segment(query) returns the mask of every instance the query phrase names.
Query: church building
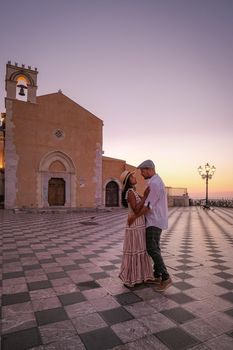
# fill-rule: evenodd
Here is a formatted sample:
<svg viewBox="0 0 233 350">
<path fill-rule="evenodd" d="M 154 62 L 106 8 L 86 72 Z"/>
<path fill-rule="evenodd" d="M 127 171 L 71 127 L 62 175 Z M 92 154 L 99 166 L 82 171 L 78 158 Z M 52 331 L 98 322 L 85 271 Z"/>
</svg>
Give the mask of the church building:
<svg viewBox="0 0 233 350">
<path fill-rule="evenodd" d="M 2 113 L 0 148 L 1 177 L 0 182 L 0 195 L 4 196 L 4 205 L 5 209 L 20 208 L 46 208 L 56 206 L 74 208 L 97 208 L 105 206 L 121 206 L 121 190 L 120 175 L 126 169 L 134 169 L 124 161 L 103 156 L 103 121 L 66 96 L 61 91 L 37 97 L 37 80 L 38 72 L 36 68 L 14 65 L 9 62 L 6 66 L 6 96 L 5 101 L 6 113 Z"/>
<path fill-rule="evenodd" d="M 88 208 L 121 207 L 121 188 L 120 175 L 125 170 L 135 170 L 134 166 L 127 164 L 125 160 L 117 159 L 103 156 L 103 121 L 99 118 L 63 94 L 60 90 L 55 93 L 37 96 L 37 79 L 38 73 L 37 68 L 14 65 L 9 61 L 6 66 L 6 75 L 5 84 L 6 92 L 5 105 L 6 111 L 1 113 L 0 124 L 0 205 L 7 209 L 42 208 L 64 207 L 71 208 Z M 142 194 L 145 184 L 142 178 L 138 173 L 137 178 L 138 182 L 137 189 Z M 172 205 L 168 187 L 169 204 Z M 182 201 L 187 198 L 181 195 Z"/>
</svg>

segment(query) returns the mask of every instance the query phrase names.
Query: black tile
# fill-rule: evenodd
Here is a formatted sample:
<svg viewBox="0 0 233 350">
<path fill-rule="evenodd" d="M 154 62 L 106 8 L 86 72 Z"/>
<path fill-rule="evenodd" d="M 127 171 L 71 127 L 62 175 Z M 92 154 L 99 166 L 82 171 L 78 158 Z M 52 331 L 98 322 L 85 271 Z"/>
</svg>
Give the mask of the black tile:
<svg viewBox="0 0 233 350">
<path fill-rule="evenodd" d="M 173 283 L 173 286 L 181 290 L 185 290 L 189 289 L 194 288 L 194 286 L 186 282 L 182 281 L 178 282 Z"/>
<path fill-rule="evenodd" d="M 107 271 L 108 270 L 113 270 L 118 268 L 114 265 L 106 265 L 104 266 L 100 266 L 102 269 Z"/>
<path fill-rule="evenodd" d="M 233 276 L 232 274 L 224 272 L 220 272 L 213 274 L 221 278 L 225 279 L 232 278 Z"/>
<path fill-rule="evenodd" d="M 230 268 L 223 265 L 215 265 L 211 267 L 213 268 L 224 271 L 225 270 L 230 269 Z"/>
<path fill-rule="evenodd" d="M 28 287 L 28 288 L 30 291 L 42 289 L 47 288 L 51 288 L 52 286 L 50 281 L 48 280 L 44 280 L 42 281 L 38 281 L 27 283 Z"/>
<path fill-rule="evenodd" d="M 220 295 L 220 297 L 222 297 L 224 299 L 233 303 L 233 292 L 231 292 L 224 294 Z"/>
<path fill-rule="evenodd" d="M 66 257 L 68 256 L 64 253 L 59 253 L 55 254 L 50 254 L 52 255 L 54 259 L 59 258 Z"/>
<path fill-rule="evenodd" d="M 193 337 L 188 333 L 179 328 L 170 328 L 170 329 L 159 332 L 155 334 L 158 339 L 162 341 L 165 345 L 167 345 L 169 349 L 174 350 L 182 350 L 187 349 L 197 344 L 198 344 L 198 340 Z"/>
<path fill-rule="evenodd" d="M 185 279 L 192 278 L 193 276 L 187 273 L 183 272 L 176 274 L 173 275 L 178 277 L 180 277 L 178 278 Z"/>
<path fill-rule="evenodd" d="M 225 311 L 223 312 L 230 316 L 233 317 L 233 308 Z"/>
<path fill-rule="evenodd" d="M 228 335 L 232 337 L 233 337 L 233 331 L 231 332 L 229 332 Z"/>
<path fill-rule="evenodd" d="M 99 313 L 104 320 L 110 325 L 130 320 L 134 318 L 129 312 L 122 307 L 118 307 L 118 308 L 108 310 L 100 312 Z"/>
<path fill-rule="evenodd" d="M 39 264 L 35 264 L 33 265 L 28 265 L 22 266 L 24 271 L 34 270 L 39 269 L 41 269 L 41 265 Z"/>
<path fill-rule="evenodd" d="M 89 263 L 89 260 L 87 259 L 76 259 L 75 262 L 77 264 Z"/>
<path fill-rule="evenodd" d="M 92 221 L 80 221 L 80 224 L 89 226 L 96 225 L 100 225 L 96 222 Z"/>
<path fill-rule="evenodd" d="M 184 253 L 183 254 L 179 254 L 178 256 L 184 258 L 192 258 L 192 255 Z"/>
<path fill-rule="evenodd" d="M 99 349 L 104 350 L 112 348 L 122 344 L 121 340 L 118 337 L 113 331 L 110 327 L 105 327 L 100 329 L 79 335 L 87 350 L 95 350 Z"/>
<path fill-rule="evenodd" d="M 97 254 L 104 253 L 107 251 L 104 249 L 99 249 L 97 250 L 93 250 L 93 252 Z"/>
<path fill-rule="evenodd" d="M 94 257 L 98 257 L 98 255 L 94 253 L 90 254 L 85 254 L 85 257 L 89 259 Z"/>
<path fill-rule="evenodd" d="M 68 320 L 67 314 L 63 308 L 54 308 L 48 310 L 38 311 L 34 313 L 38 324 L 39 326 L 51 323 L 53 323 L 61 321 Z"/>
<path fill-rule="evenodd" d="M 73 304 L 81 302 L 86 300 L 86 299 L 82 293 L 78 292 L 72 292 L 74 293 L 65 294 L 58 296 L 59 299 L 64 306 Z"/>
<path fill-rule="evenodd" d="M 42 344 L 42 343 L 38 328 L 32 328 L 20 331 L 2 335 L 2 349 L 5 350 L 21 350 L 30 349 L 34 347 L 36 347 Z"/>
<path fill-rule="evenodd" d="M 5 259 L 3 256 L 3 262 L 5 263 L 18 262 L 20 265 L 20 259 L 18 258 L 9 258 L 8 260 L 7 256 Z"/>
<path fill-rule="evenodd" d="M 81 291 L 90 289 L 99 288 L 100 288 L 100 285 L 94 281 L 85 281 L 87 282 L 82 282 L 77 284 L 78 287 Z"/>
<path fill-rule="evenodd" d="M 177 293 L 175 294 L 167 295 L 168 298 L 171 299 L 179 304 L 183 304 L 189 302 L 194 301 L 196 300 L 191 297 L 183 293 Z"/>
<path fill-rule="evenodd" d="M 39 260 L 40 264 L 54 263 L 56 261 L 52 258 L 49 258 L 45 259 Z"/>
<path fill-rule="evenodd" d="M 223 281 L 215 284 L 218 285 L 229 290 L 232 290 L 233 288 L 233 283 L 229 281 Z"/>
<path fill-rule="evenodd" d="M 177 262 L 179 262 L 183 264 L 188 264 L 192 262 L 192 260 L 185 258 L 181 258 L 183 259 L 178 259 Z"/>
<path fill-rule="evenodd" d="M 50 244 L 52 243 L 48 244 L 45 244 L 46 251 L 48 252 L 50 248 L 51 249 L 56 248 L 58 247 L 54 244 Z"/>
<path fill-rule="evenodd" d="M 178 270 L 182 270 L 187 271 L 188 270 L 192 270 L 193 268 L 187 265 L 184 264 L 182 265 L 177 266 L 177 267 Z"/>
<path fill-rule="evenodd" d="M 19 303 L 23 303 L 29 301 L 30 301 L 30 296 L 28 292 L 21 292 L 23 293 L 9 294 L 3 294 L 2 299 L 2 305 L 4 306 L 6 305 L 10 305 Z"/>
<path fill-rule="evenodd" d="M 216 253 L 212 253 L 207 255 L 212 256 L 216 258 L 223 258 L 223 255 Z"/>
<path fill-rule="evenodd" d="M 14 278 L 23 277 L 25 276 L 23 271 L 17 271 L 15 272 L 3 273 L 2 279 L 9 279 Z"/>
<path fill-rule="evenodd" d="M 67 265 L 62 267 L 64 271 L 69 271 L 81 269 L 80 268 L 78 265 Z"/>
<path fill-rule="evenodd" d="M 117 264 L 121 263 L 121 259 L 116 259 L 112 260 L 108 260 L 113 264 Z"/>
<path fill-rule="evenodd" d="M 100 279 L 105 278 L 110 276 L 105 272 L 97 272 L 95 273 L 90 273 L 90 276 L 95 279 L 98 280 L 96 279 Z"/>
<path fill-rule="evenodd" d="M 135 294 L 130 292 L 128 293 L 126 293 L 115 295 L 116 300 L 122 305 L 127 305 L 132 304 L 143 300 Z"/>
<path fill-rule="evenodd" d="M 11 253 L 15 252 L 15 249 L 17 248 L 8 248 L 10 249 L 6 248 L 4 248 L 1 250 L 5 253 Z"/>
<path fill-rule="evenodd" d="M 75 249 L 64 249 L 64 252 L 69 253 L 75 253 L 78 251 Z"/>
<path fill-rule="evenodd" d="M 35 257 L 35 254 L 33 253 L 21 253 L 23 254 L 19 254 L 20 258 L 31 257 Z"/>
<path fill-rule="evenodd" d="M 50 279 L 54 279 L 63 278 L 67 277 L 67 274 L 63 271 L 57 271 L 59 272 L 55 272 L 47 273 L 48 278 Z"/>
<path fill-rule="evenodd" d="M 162 315 L 163 314 L 167 317 L 179 323 L 180 324 L 182 324 L 186 322 L 195 318 L 195 317 L 193 314 L 186 310 L 181 307 L 177 307 L 172 309 L 161 311 Z"/>
</svg>

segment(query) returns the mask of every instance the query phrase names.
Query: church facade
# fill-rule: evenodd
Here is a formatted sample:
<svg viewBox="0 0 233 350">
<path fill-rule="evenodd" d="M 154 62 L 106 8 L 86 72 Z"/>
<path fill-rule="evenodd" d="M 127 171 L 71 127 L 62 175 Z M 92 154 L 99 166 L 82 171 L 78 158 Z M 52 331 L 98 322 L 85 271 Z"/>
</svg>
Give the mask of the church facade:
<svg viewBox="0 0 233 350">
<path fill-rule="evenodd" d="M 121 206 L 121 190 L 120 175 L 126 168 L 133 169 L 123 160 L 119 160 L 103 156 L 103 121 L 64 95 L 61 91 L 43 96 L 37 96 L 37 79 L 38 71 L 29 67 L 13 65 L 9 61 L 6 67 L 6 96 L 5 100 L 6 112 L 4 120 L 4 150 L 2 141 L 0 151 L 2 159 L 4 155 L 4 193 L 4 205 L 5 209 L 20 208 L 46 208 L 51 207 L 96 208 L 104 206 Z"/>
<path fill-rule="evenodd" d="M 0 201 L 4 202 L 4 207 L 8 209 L 64 207 L 71 208 L 121 207 L 121 190 L 120 175 L 125 170 L 136 170 L 133 166 L 128 164 L 123 160 L 103 156 L 103 121 L 66 96 L 61 91 L 37 97 L 37 78 L 38 72 L 36 68 L 14 65 L 9 61 L 6 66 L 6 95 L 5 102 L 6 112 L 1 114 L 0 133 Z M 139 175 L 137 189 L 142 193 L 144 186 L 143 179 Z"/>
</svg>

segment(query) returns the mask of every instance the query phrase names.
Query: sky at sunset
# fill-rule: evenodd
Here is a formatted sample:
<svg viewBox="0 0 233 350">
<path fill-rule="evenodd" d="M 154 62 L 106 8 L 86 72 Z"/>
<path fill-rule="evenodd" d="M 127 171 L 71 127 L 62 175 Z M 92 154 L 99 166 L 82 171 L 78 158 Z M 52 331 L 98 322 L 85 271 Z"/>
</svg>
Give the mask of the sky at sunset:
<svg viewBox="0 0 233 350">
<path fill-rule="evenodd" d="M 129 163 L 136 166 L 145 159 L 151 158 L 156 163 L 156 169 L 168 187 L 187 187 L 190 197 L 205 197 L 205 183 L 197 172 L 197 167 L 208 162 L 216 167 L 216 171 L 209 185 L 209 197 L 233 197 L 233 0 L 33 0 L 1 0 L 0 12 L 0 111 L 4 113 L 5 81 L 5 66 L 8 60 L 38 68 L 38 95 L 56 92 L 61 89 L 63 93 L 104 121 L 104 155 L 125 160 Z"/>
</svg>

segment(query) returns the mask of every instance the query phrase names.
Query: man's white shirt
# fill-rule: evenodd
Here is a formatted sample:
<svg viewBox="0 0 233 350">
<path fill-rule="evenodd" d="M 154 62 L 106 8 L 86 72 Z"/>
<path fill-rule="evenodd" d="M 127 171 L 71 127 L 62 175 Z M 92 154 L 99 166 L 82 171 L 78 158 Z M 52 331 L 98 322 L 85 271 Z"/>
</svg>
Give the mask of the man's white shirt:
<svg viewBox="0 0 233 350">
<path fill-rule="evenodd" d="M 154 226 L 159 228 L 163 230 L 168 228 L 168 214 L 167 195 L 164 184 L 162 180 L 158 174 L 154 174 L 147 182 L 147 183 L 150 188 L 150 192 L 145 202 L 144 206 L 149 206 L 150 210 L 145 214 L 146 220 L 146 227 Z"/>
</svg>

